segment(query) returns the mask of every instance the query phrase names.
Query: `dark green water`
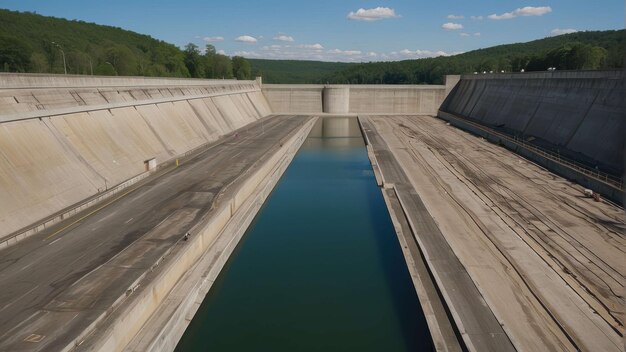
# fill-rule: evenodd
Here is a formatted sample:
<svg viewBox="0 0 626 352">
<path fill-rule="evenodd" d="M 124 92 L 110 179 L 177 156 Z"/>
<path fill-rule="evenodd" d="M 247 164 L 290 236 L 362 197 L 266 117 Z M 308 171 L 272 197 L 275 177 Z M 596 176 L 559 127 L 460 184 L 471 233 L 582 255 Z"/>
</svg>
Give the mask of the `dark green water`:
<svg viewBox="0 0 626 352">
<path fill-rule="evenodd" d="M 305 143 L 246 233 L 212 288 L 177 346 L 177 351 L 381 351 L 432 350 L 432 342 L 395 233 L 380 191 L 377 187 L 362 138 L 310 138 Z"/>
</svg>

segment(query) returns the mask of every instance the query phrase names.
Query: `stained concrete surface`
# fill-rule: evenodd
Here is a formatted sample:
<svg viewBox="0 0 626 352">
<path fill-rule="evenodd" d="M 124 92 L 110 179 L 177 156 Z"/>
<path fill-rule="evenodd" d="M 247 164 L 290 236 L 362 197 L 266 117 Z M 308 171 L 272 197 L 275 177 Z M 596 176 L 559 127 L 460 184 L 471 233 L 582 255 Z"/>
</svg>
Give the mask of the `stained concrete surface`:
<svg viewBox="0 0 626 352">
<path fill-rule="evenodd" d="M 332 114 L 343 113 L 363 113 L 374 114 L 378 113 L 397 114 L 435 114 L 446 96 L 447 88 L 443 85 L 294 85 L 273 84 L 263 85 L 262 91 L 272 109 L 276 113 L 328 113 Z"/>
<path fill-rule="evenodd" d="M 3 251 L 0 263 L 0 332 L 0 350 L 55 350 L 63 348 L 81 332 L 112 307 L 117 299 L 125 292 L 168 251 L 185 243 L 180 241 L 185 232 L 214 209 L 222 194 L 243 181 L 239 177 L 255 163 L 268 157 L 268 151 L 276 147 L 280 140 L 307 121 L 309 117 L 277 116 L 255 124 L 227 138 L 175 170 L 160 177 L 141 184 L 124 197 L 77 223 L 62 223 L 46 231 L 37 234 Z"/>
<path fill-rule="evenodd" d="M 623 71 L 600 71 L 596 72 L 566 72 L 526 74 L 464 75 L 439 109 L 527 139 L 531 137 L 537 139 L 531 143 L 556 151 L 565 156 L 619 176 L 624 173 L 624 133 L 626 127 L 626 75 Z"/>
<path fill-rule="evenodd" d="M 373 149 L 384 180 L 384 187 L 395 187 L 400 202 L 433 275 L 444 296 L 461 334 L 465 344 L 472 351 L 515 351 L 512 343 L 485 302 L 480 292 L 457 257 L 454 253 L 418 195 L 413 188 L 401 164 L 395 157 L 385 141 L 371 121 L 372 117 L 360 117 L 361 124 Z"/>
<path fill-rule="evenodd" d="M 504 149 L 429 117 L 371 117 L 363 119 L 368 121 L 370 133 L 380 136 L 372 141 L 385 182 L 392 183 L 404 172 L 410 181 L 395 186 L 401 199 L 403 194 L 416 201 L 422 200 L 424 207 L 420 210 L 403 201 L 408 217 L 425 213 L 434 219 L 436 227 L 464 268 L 517 350 L 591 350 L 618 351 L 622 349 L 624 308 L 623 291 L 626 268 L 623 260 L 625 247 L 623 209 L 607 202 L 596 202 L 583 196 L 582 187 L 564 180 Z M 454 319 L 463 326 L 475 324 L 473 313 L 469 315 L 458 314 Z M 465 298 L 451 295 L 445 299 L 454 310 L 463 305 Z M 397 164 L 386 165 L 380 160 L 397 159 Z M 417 228 L 429 222 L 428 217 L 422 221 L 415 221 Z M 441 279 L 439 288 L 446 290 L 447 284 Z M 433 269 L 442 264 L 438 261 L 431 261 Z M 422 248 L 428 260 L 428 248 Z"/>
<path fill-rule="evenodd" d="M 145 160 L 154 159 L 160 164 L 197 147 L 214 141 L 226 134 L 269 114 L 270 109 L 255 81 L 158 80 L 126 78 L 76 77 L 59 77 L 51 75 L 0 75 L 0 195 L 0 239 L 8 238 L 26 230 L 37 221 L 53 215 L 146 171 Z"/>
</svg>

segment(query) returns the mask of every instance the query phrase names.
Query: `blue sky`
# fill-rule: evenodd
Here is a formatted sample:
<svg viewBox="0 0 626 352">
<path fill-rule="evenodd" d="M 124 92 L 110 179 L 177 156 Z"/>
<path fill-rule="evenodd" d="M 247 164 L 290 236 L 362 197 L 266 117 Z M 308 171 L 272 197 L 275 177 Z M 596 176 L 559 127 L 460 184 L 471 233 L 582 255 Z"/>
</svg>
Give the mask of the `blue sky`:
<svg viewBox="0 0 626 352">
<path fill-rule="evenodd" d="M 40 14 L 116 26 L 146 34 L 180 46 L 192 41 L 202 47 L 209 42 L 228 55 L 242 55 L 248 57 L 305 59 L 333 61 L 371 61 L 394 60 L 452 54 L 495 45 L 533 40 L 569 31 L 624 29 L 625 14 L 624 0 L 427 0 L 399 0 L 395 1 L 343 0 L 290 1 L 280 0 L 247 1 L 227 0 L 218 1 L 200 0 L 175 1 L 157 0 L 52 0 L 0 0 L 0 7 L 13 10 L 32 11 Z"/>
</svg>

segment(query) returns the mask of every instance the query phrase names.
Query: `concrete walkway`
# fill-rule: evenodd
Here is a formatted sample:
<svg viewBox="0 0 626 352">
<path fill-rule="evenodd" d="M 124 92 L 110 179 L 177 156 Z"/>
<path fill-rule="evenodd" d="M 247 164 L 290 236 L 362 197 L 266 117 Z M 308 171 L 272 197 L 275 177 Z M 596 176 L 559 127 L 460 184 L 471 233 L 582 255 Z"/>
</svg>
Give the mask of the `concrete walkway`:
<svg viewBox="0 0 626 352">
<path fill-rule="evenodd" d="M 398 197 L 432 273 L 445 298 L 465 343 L 471 351 L 515 351 L 511 342 L 484 300 L 481 294 L 452 250 L 418 195 L 413 188 L 401 165 L 396 159 L 385 142 L 367 117 L 360 117 L 360 121 L 376 156 L 383 179 L 383 186 L 387 188 L 391 187 L 395 188 Z"/>
<path fill-rule="evenodd" d="M 246 183 L 250 171 L 272 157 L 283 141 L 309 121 L 310 117 L 274 116 L 253 124 L 229 135 L 196 157 L 170 172 L 157 178 L 150 178 L 130 190 L 127 194 L 108 206 L 75 223 L 74 217 L 0 252 L 0 351 L 28 350 L 32 351 L 61 350 L 77 339 L 81 333 L 111 312 L 115 306 L 136 289 L 142 277 L 149 271 L 154 270 L 163 256 L 185 245 L 184 234 L 196 224 L 211 217 L 220 204 L 228 201 L 234 190 Z"/>
<path fill-rule="evenodd" d="M 596 202 L 583 196 L 582 188 L 556 176 L 508 151 L 427 116 L 361 117 L 379 162 L 385 184 L 393 184 L 409 217 L 414 219 L 412 225 L 431 270 L 448 273 L 446 262 L 453 256 L 465 272 L 468 286 L 474 285 L 476 289 L 455 296 L 459 282 L 445 281 L 446 275 L 441 275 L 437 281 L 442 291 L 453 291 L 445 299 L 451 311 L 468 311 L 468 294 L 478 294 L 484 301 L 478 308 L 489 309 L 516 350 L 587 350 L 620 351 L 623 347 L 623 290 L 626 271 L 623 209 L 607 202 Z M 475 312 L 460 312 L 453 317 L 464 329 L 475 324 Z M 432 250 L 434 240 L 442 240 L 441 246 L 450 250 L 444 252 Z"/>
</svg>

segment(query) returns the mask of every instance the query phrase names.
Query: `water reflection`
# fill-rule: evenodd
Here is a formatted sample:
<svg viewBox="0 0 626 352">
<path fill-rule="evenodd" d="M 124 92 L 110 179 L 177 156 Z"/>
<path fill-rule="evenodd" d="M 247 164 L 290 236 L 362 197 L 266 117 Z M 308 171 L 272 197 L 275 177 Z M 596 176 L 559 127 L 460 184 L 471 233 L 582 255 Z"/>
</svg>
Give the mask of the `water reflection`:
<svg viewBox="0 0 626 352">
<path fill-rule="evenodd" d="M 430 336 L 381 193 L 375 182 L 356 118 L 325 118 L 316 127 L 317 132 L 309 137 L 253 222 L 201 306 L 177 347 L 177 351 L 398 351 L 433 350 Z M 354 135 L 350 138 L 336 138 L 341 135 Z"/>
</svg>

